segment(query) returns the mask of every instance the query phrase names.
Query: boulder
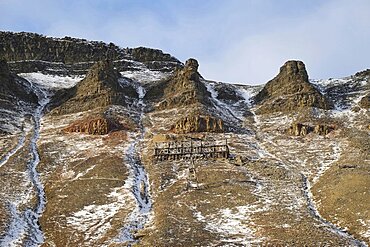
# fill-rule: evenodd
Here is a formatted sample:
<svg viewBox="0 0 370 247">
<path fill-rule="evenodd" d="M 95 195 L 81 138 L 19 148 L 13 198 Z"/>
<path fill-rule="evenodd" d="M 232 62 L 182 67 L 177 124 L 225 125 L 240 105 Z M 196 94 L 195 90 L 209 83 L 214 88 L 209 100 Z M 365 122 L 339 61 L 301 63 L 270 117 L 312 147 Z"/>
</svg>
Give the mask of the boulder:
<svg viewBox="0 0 370 247">
<path fill-rule="evenodd" d="M 257 112 L 259 114 L 278 112 L 293 112 L 300 108 L 315 107 L 323 109 L 333 109 L 333 103 L 323 95 L 309 81 L 307 72 L 304 63 L 300 61 L 287 61 L 280 69 L 280 73 L 273 79 L 268 82 L 265 86 L 253 99 L 255 103 L 259 105 Z"/>
</svg>

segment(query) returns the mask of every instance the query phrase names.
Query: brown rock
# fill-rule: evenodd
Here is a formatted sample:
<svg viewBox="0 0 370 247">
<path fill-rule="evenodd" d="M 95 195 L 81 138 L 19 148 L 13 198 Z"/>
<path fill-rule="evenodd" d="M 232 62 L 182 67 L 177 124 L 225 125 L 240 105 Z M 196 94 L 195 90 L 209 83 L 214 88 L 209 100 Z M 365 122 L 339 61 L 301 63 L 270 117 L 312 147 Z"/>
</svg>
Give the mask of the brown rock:
<svg viewBox="0 0 370 247">
<path fill-rule="evenodd" d="M 299 136 L 305 136 L 309 133 L 311 132 L 312 127 L 299 123 L 293 123 L 290 127 L 288 131 L 290 135 Z"/>
<path fill-rule="evenodd" d="M 181 119 L 177 121 L 177 122 L 173 127 L 173 131 L 176 133 L 182 133 L 203 132 L 223 132 L 224 130 L 223 120 L 214 117 L 208 116 L 189 116 Z"/>
<path fill-rule="evenodd" d="M 301 108 L 314 107 L 325 109 L 332 109 L 333 104 L 312 85 L 309 81 L 307 72 L 304 63 L 300 61 L 287 61 L 280 69 L 280 73 L 275 78 L 268 82 L 262 90 L 254 98 L 255 103 L 259 104 L 260 106 L 256 112 L 260 114 L 276 112 L 291 112 Z"/>
<path fill-rule="evenodd" d="M 62 130 L 67 133 L 75 132 L 88 134 L 95 135 L 104 135 L 109 133 L 114 130 L 117 130 L 121 128 L 120 124 L 117 123 L 111 119 L 106 118 L 102 117 L 92 117 L 77 121 L 68 126 L 68 127 Z"/>
<path fill-rule="evenodd" d="M 330 133 L 331 131 L 335 129 L 335 128 L 336 127 L 327 125 L 319 124 L 314 127 L 314 133 L 315 133 L 319 135 L 326 135 Z"/>
<path fill-rule="evenodd" d="M 360 107 L 365 109 L 369 109 L 370 107 L 370 94 L 368 94 L 362 98 L 359 103 Z"/>
<path fill-rule="evenodd" d="M 103 137 L 103 141 L 107 144 L 113 146 L 115 146 L 121 144 L 122 142 L 127 140 L 127 133 L 125 130 L 121 130 L 117 131 L 116 130 L 112 130 L 112 132 L 109 132 L 107 136 Z"/>
<path fill-rule="evenodd" d="M 299 136 L 305 136 L 308 134 L 313 132 L 314 133 L 320 135 L 326 135 L 328 134 L 335 129 L 335 126 L 323 124 L 318 124 L 313 127 L 309 125 L 300 123 L 293 123 L 288 130 L 288 132 L 290 135 Z"/>
</svg>

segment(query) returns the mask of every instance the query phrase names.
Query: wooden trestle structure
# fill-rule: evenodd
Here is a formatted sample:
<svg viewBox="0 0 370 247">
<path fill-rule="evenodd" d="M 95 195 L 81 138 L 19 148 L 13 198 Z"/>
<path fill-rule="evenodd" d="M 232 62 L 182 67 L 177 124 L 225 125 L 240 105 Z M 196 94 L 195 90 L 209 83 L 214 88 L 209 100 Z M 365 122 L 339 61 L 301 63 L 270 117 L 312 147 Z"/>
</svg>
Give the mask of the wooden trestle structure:
<svg viewBox="0 0 370 247">
<path fill-rule="evenodd" d="M 154 160 L 158 161 L 173 160 L 185 160 L 206 159 L 210 159 L 229 158 L 229 150 L 226 138 L 225 140 L 221 141 L 198 141 L 190 140 L 192 141 L 170 142 L 163 142 L 155 144 L 154 153 Z"/>
</svg>

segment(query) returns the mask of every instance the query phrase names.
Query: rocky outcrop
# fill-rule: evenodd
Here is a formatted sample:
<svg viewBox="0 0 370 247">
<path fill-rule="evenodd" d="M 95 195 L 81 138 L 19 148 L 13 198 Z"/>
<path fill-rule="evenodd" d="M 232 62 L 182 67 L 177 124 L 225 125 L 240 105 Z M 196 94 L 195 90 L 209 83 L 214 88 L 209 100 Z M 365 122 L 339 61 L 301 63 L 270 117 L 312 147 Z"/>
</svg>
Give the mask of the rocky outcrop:
<svg viewBox="0 0 370 247">
<path fill-rule="evenodd" d="M 210 94 L 207 90 L 205 86 L 201 81 L 201 76 L 198 72 L 199 63 L 194 59 L 190 59 L 186 61 L 185 65 L 182 69 L 178 69 L 175 73 L 173 77 L 166 81 L 164 81 L 159 85 L 154 85 L 149 88 L 147 93 L 146 98 L 147 99 L 155 101 L 159 101 L 156 107 L 157 110 L 172 109 L 170 108 L 189 106 L 195 104 L 201 104 L 206 105 L 210 103 Z"/>
<path fill-rule="evenodd" d="M 225 83 L 220 83 L 215 85 L 215 89 L 217 90 L 217 99 L 234 104 L 239 102 L 245 100 L 238 92 L 238 90 L 234 85 Z"/>
<path fill-rule="evenodd" d="M 290 135 L 299 136 L 305 136 L 310 132 L 312 132 L 312 127 L 299 123 L 293 123 L 288 130 L 288 132 Z"/>
<path fill-rule="evenodd" d="M 181 63 L 175 58 L 168 54 L 164 53 L 160 50 L 141 47 L 137 48 L 129 48 L 123 49 L 112 43 L 107 44 L 103 42 L 94 41 L 90 41 L 68 37 L 60 38 L 52 38 L 43 36 L 38 34 L 21 32 L 22 33 L 0 32 L 0 57 L 12 62 L 11 69 L 17 73 L 23 73 L 39 71 L 44 71 L 50 73 L 84 74 L 93 63 L 98 61 L 107 59 L 115 61 L 115 66 L 121 71 L 132 69 L 135 65 L 135 61 L 141 62 L 151 69 L 170 71 L 181 66 Z"/>
<path fill-rule="evenodd" d="M 356 77 L 365 78 L 367 77 L 368 79 L 370 76 L 370 69 L 367 69 L 356 73 L 355 75 Z"/>
<path fill-rule="evenodd" d="M 173 127 L 173 131 L 176 133 L 183 133 L 204 132 L 223 132 L 224 130 L 223 120 L 214 117 L 208 116 L 188 116 L 183 118 L 182 118 L 176 122 L 176 123 Z"/>
<path fill-rule="evenodd" d="M 63 128 L 63 132 L 70 133 L 75 132 L 93 135 L 105 135 L 111 132 L 111 131 L 118 130 L 122 128 L 122 126 L 114 120 L 103 117 L 91 117 L 81 120 L 77 121 L 73 123 L 64 129 Z"/>
<path fill-rule="evenodd" d="M 362 98 L 359 103 L 360 107 L 365 109 L 369 109 L 370 107 L 370 94 L 368 94 Z"/>
<path fill-rule="evenodd" d="M 123 79 L 116 69 L 114 69 L 112 63 L 106 60 L 98 62 L 93 66 L 92 66 L 87 75 L 80 83 L 70 90 L 75 92 L 73 96 L 64 103 L 52 111 L 52 114 L 66 114 L 84 111 L 116 104 L 119 105 L 123 105 L 130 104 L 129 99 L 133 99 L 138 97 L 137 93 L 134 87 L 129 83 L 128 79 Z M 66 93 L 64 94 L 68 95 L 70 94 Z"/>
<path fill-rule="evenodd" d="M 336 129 L 335 126 L 331 125 L 323 124 L 318 124 L 313 126 L 305 124 L 299 123 L 294 123 L 289 127 L 288 132 L 288 134 L 295 136 L 305 136 L 309 134 L 309 133 L 313 133 L 324 136 L 328 134 L 332 131 Z"/>
<path fill-rule="evenodd" d="M 326 135 L 330 133 L 332 131 L 336 129 L 336 127 L 332 125 L 318 124 L 314 127 L 314 133 L 318 134 L 319 135 Z"/>
<path fill-rule="evenodd" d="M 29 88 L 29 83 L 23 79 L 14 74 L 9 71 L 8 63 L 4 60 L 0 60 L 0 100 L 10 100 L 12 97 L 23 101 L 33 103 L 37 103 L 38 101 L 37 97 L 34 92 L 31 92 Z M 16 99 L 15 101 L 14 98 L 12 103 L 16 104 Z M 3 104 L 0 106 L 4 106 Z M 28 83 L 28 88 L 27 86 Z"/>
<path fill-rule="evenodd" d="M 309 81 L 307 72 L 304 63 L 300 61 L 287 61 L 280 69 L 280 73 L 275 78 L 268 82 L 262 90 L 254 98 L 254 102 L 260 106 L 256 112 L 260 114 L 276 112 L 287 112 L 296 111 L 297 109 L 309 107 L 315 107 L 323 109 L 333 109 L 333 103 L 318 91 Z"/>
<path fill-rule="evenodd" d="M 147 63 L 145 62 L 161 61 L 174 62 L 178 62 L 178 60 L 173 57 L 169 54 L 164 53 L 160 50 L 156 49 L 152 49 L 144 47 L 137 47 L 139 48 L 128 49 L 128 53 L 132 56 L 133 59 L 137 61 Z"/>
</svg>

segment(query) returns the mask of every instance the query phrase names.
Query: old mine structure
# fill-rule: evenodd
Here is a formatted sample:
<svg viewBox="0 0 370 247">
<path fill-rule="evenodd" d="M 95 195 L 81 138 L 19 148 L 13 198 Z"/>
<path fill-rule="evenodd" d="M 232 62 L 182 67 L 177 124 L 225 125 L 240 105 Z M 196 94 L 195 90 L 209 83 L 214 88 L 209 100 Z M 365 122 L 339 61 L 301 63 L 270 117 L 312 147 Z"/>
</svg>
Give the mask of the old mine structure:
<svg viewBox="0 0 370 247">
<path fill-rule="evenodd" d="M 187 160 L 206 159 L 210 159 L 229 158 L 229 148 L 226 139 L 222 141 L 196 141 L 192 140 L 188 141 L 172 142 L 161 142 L 155 144 L 154 153 L 154 161 L 177 160 Z"/>
</svg>

